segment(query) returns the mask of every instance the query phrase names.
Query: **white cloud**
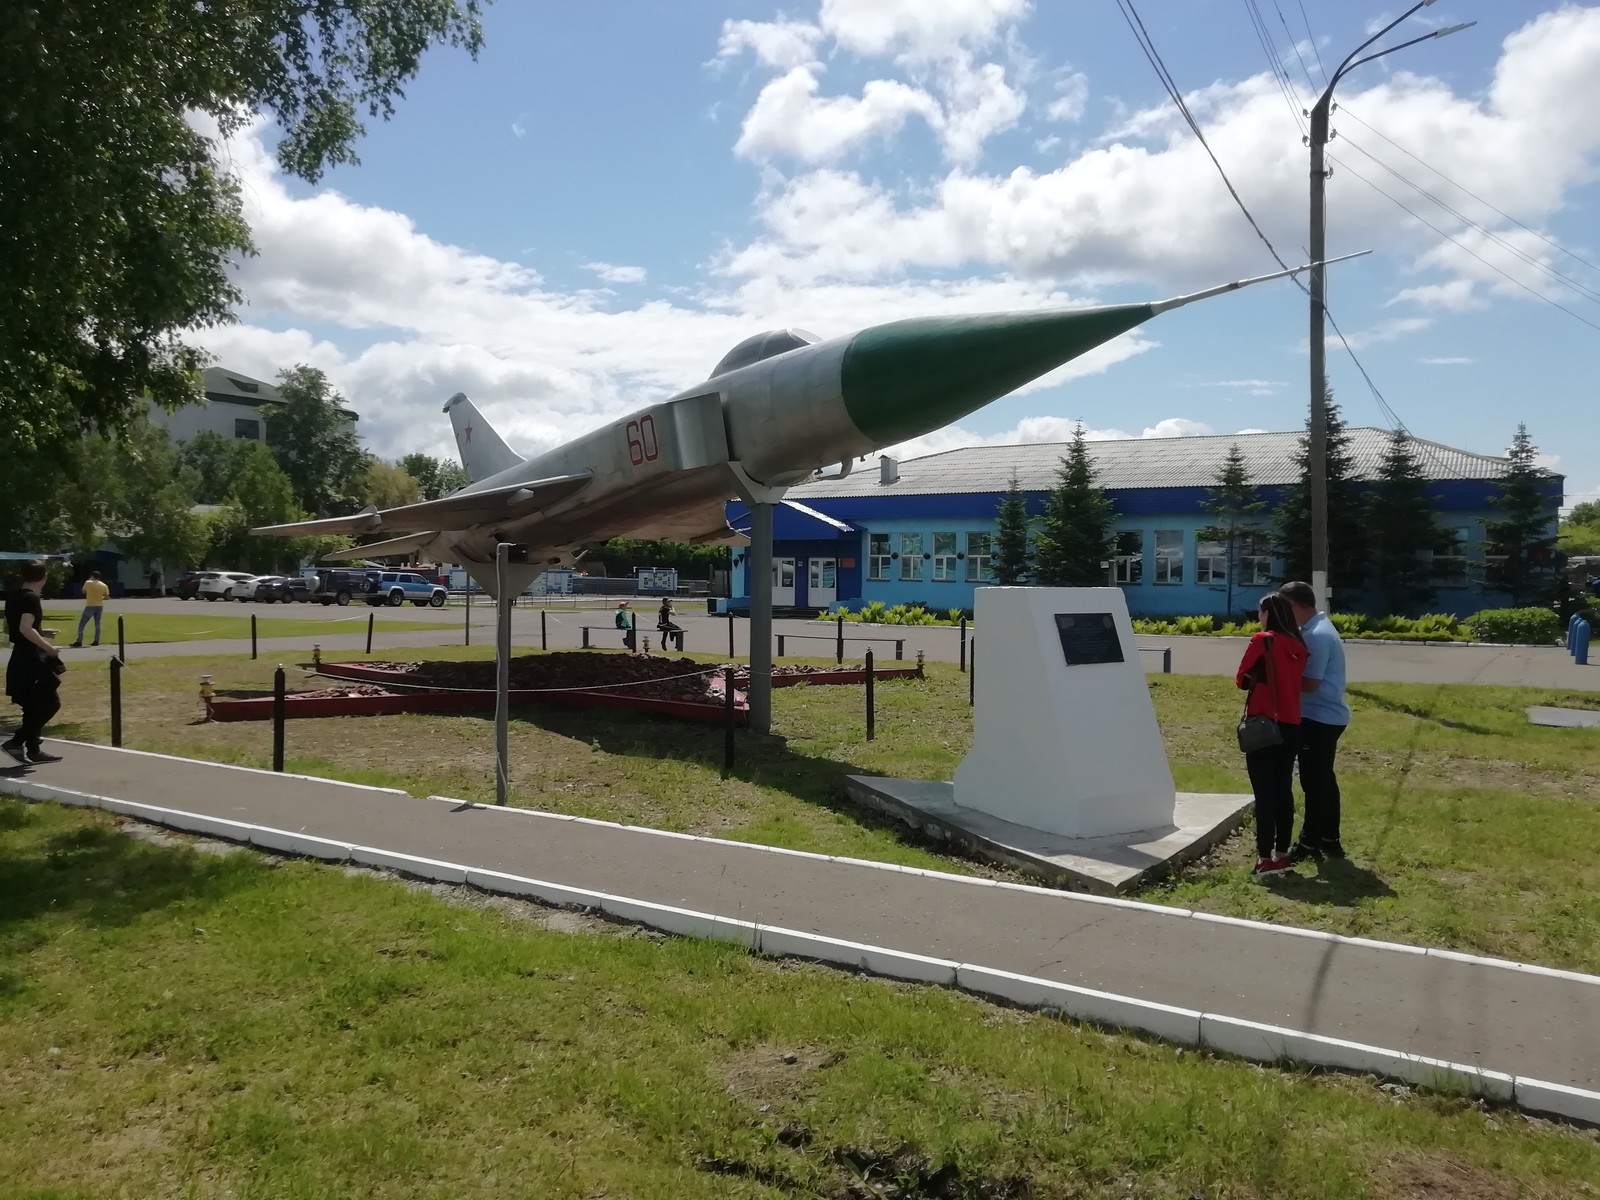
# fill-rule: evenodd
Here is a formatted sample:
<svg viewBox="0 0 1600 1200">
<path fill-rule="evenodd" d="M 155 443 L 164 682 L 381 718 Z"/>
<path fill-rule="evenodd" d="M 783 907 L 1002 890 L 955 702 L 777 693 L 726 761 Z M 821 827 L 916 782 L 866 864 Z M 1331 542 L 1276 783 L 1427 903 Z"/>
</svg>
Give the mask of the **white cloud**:
<svg viewBox="0 0 1600 1200">
<path fill-rule="evenodd" d="M 866 84 L 860 97 L 819 97 L 819 80 L 809 67 L 798 67 L 765 85 L 744 121 L 735 151 L 742 156 L 756 158 L 787 156 L 814 163 L 830 161 L 872 140 L 896 132 L 910 115 L 921 115 L 934 126 L 943 122 L 938 103 L 927 92 L 896 81 L 874 80 Z"/>
<path fill-rule="evenodd" d="M 1259 379 L 1230 379 L 1228 380 L 1208 381 L 1192 385 L 1196 386 L 1227 389 L 1234 391 L 1241 391 L 1253 396 L 1266 396 L 1273 395 L 1287 385 L 1282 381 Z"/>
<path fill-rule="evenodd" d="M 1466 279 L 1455 279 L 1443 284 L 1432 284 L 1402 289 L 1387 303 L 1413 303 L 1425 308 L 1438 308 L 1458 312 L 1485 307 L 1487 302 L 1477 295 L 1473 281 Z"/>
<path fill-rule="evenodd" d="M 785 71 L 815 63 L 817 46 L 823 35 L 818 27 L 808 23 L 783 20 L 772 22 L 759 22 L 747 20 L 724 20 L 714 63 L 724 63 L 747 52 L 753 53 L 762 65 Z"/>
<path fill-rule="evenodd" d="M 898 55 L 910 61 L 927 61 L 951 56 L 965 47 L 977 48 L 992 42 L 1002 29 L 1022 19 L 1029 12 L 1029 0 L 822 0 L 819 24 L 845 48 L 867 57 Z"/>
<path fill-rule="evenodd" d="M 990 434 L 977 434 L 958 425 L 901 444 L 884 452 L 905 459 L 976 445 L 1010 445 L 1036 443 L 1063 443 L 1071 440 L 1081 422 L 1076 418 L 1042 415 L 1023 418 L 1010 429 Z M 1135 433 L 1116 428 L 1095 429 L 1084 425 L 1084 436 L 1088 441 L 1164 438 L 1211 435 L 1216 432 L 1210 425 L 1187 418 L 1173 417 L 1164 419 Z"/>
<path fill-rule="evenodd" d="M 940 91 L 946 102 L 939 125 L 946 156 L 953 162 L 966 164 L 976 161 L 987 138 L 1016 124 L 1026 108 L 1026 98 L 1006 82 L 1004 68 L 995 63 L 986 63 L 975 67 L 968 56 L 961 54 L 952 58 L 940 72 Z"/>
<path fill-rule="evenodd" d="M 1164 287 L 1205 286 L 1264 262 L 1264 252 L 1203 152 L 1168 104 L 1128 115 L 1113 136 L 1051 171 L 1017 169 L 990 175 L 960 165 L 940 179 L 895 191 L 863 177 L 849 177 L 860 204 L 843 230 L 793 220 L 815 189 L 838 191 L 840 182 L 800 175 L 767 192 L 761 207 L 768 232 L 723 257 L 725 269 L 775 271 L 796 282 L 845 274 L 854 279 L 893 278 L 912 270 L 988 269 L 1067 280 L 1160 281 Z M 1571 190 L 1595 178 L 1600 125 L 1588 117 L 1600 104 L 1600 7 L 1568 7 L 1539 16 L 1506 39 L 1489 88 L 1481 93 L 1457 94 L 1443 81 L 1400 73 L 1344 95 L 1342 105 L 1505 212 L 1533 226 L 1562 207 Z M 1301 133 L 1270 74 L 1213 84 L 1188 97 L 1224 165 L 1269 236 L 1286 251 L 1303 241 L 1304 175 Z M 1449 286 L 1464 279 L 1527 298 L 1522 291 L 1408 219 L 1345 167 L 1330 179 L 1330 248 L 1370 247 L 1411 258 L 1424 278 L 1410 301 L 1459 304 L 1467 289 Z M 1347 120 L 1333 149 L 1365 175 L 1384 177 L 1348 146 L 1353 142 L 1431 190 L 1445 187 L 1415 162 Z M 1483 247 L 1461 238 L 1538 289 L 1550 282 L 1491 242 Z M 1450 191 L 1450 203 L 1476 220 L 1505 224 L 1478 202 Z M 1547 248 L 1530 234 L 1500 235 L 1536 260 Z M 901 42 L 862 35 L 857 43 L 887 53 Z M 1461 224 L 1429 207 L 1430 219 L 1454 231 Z M 1372 271 L 1370 262 L 1337 267 L 1340 272 Z"/>
<path fill-rule="evenodd" d="M 528 132 L 520 116 L 510 124 L 510 129 L 514 136 L 523 140 Z"/>
<path fill-rule="evenodd" d="M 1430 327 L 1433 323 L 1432 318 L 1392 318 L 1378 322 L 1369 328 L 1348 333 L 1342 342 L 1336 334 L 1328 334 L 1327 346 L 1330 351 L 1343 348 L 1346 341 L 1352 350 L 1360 350 L 1371 346 L 1390 343 Z M 1305 342 L 1300 348 L 1304 350 Z"/>
<path fill-rule="evenodd" d="M 618 284 L 643 284 L 647 278 L 647 270 L 640 266 L 610 264 L 603 262 L 590 262 L 583 265 L 586 269 L 592 271 L 604 282 Z"/>
<path fill-rule="evenodd" d="M 1056 86 L 1057 95 L 1046 108 L 1046 115 L 1050 121 L 1071 123 L 1079 121 L 1085 115 L 1089 98 L 1089 82 L 1087 76 L 1078 71 L 1058 79 Z"/>
<path fill-rule="evenodd" d="M 1450 365 L 1468 365 L 1473 363 L 1477 360 L 1469 357 L 1448 356 L 1444 357 L 1426 357 L 1419 360 L 1422 364 L 1439 366 Z"/>
</svg>

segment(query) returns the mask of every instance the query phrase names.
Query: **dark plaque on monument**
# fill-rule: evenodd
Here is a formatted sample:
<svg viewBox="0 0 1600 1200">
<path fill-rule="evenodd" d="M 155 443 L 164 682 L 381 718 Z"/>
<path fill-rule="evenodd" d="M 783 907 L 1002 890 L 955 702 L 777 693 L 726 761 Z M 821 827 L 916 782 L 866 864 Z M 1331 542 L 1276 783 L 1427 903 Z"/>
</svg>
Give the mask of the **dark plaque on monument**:
<svg viewBox="0 0 1600 1200">
<path fill-rule="evenodd" d="M 1110 663 L 1120 663 L 1125 661 L 1115 620 L 1111 614 L 1099 613 L 1075 613 L 1071 614 L 1056 614 L 1055 619 L 1066 664 L 1070 666 Z"/>
</svg>

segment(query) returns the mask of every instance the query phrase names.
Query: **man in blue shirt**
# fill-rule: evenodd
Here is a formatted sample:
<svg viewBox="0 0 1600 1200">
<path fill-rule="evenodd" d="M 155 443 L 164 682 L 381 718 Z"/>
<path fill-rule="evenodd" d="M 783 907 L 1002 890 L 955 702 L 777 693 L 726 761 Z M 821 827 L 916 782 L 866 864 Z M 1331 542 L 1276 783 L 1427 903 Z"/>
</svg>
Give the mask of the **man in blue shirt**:
<svg viewBox="0 0 1600 1200">
<path fill-rule="evenodd" d="M 1340 829 L 1341 796 L 1334 765 L 1338 741 L 1352 717 L 1345 696 L 1346 674 L 1344 650 L 1338 631 L 1326 615 L 1317 610 L 1315 593 L 1309 584 L 1297 581 L 1284 584 L 1279 590 L 1291 603 L 1309 654 L 1302 681 L 1300 741 L 1297 753 L 1300 779 L 1305 798 L 1301 834 L 1290 854 L 1292 862 L 1344 857 Z"/>
</svg>

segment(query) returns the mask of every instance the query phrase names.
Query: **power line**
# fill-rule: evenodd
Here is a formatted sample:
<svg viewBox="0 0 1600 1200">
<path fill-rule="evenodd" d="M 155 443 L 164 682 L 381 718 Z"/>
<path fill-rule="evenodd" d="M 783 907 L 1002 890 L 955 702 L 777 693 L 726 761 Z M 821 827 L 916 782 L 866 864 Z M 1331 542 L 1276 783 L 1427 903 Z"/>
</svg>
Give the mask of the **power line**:
<svg viewBox="0 0 1600 1200">
<path fill-rule="evenodd" d="M 1363 120 L 1342 103 L 1338 108 L 1343 116 L 1350 118 L 1472 199 L 1564 254 L 1592 270 L 1600 272 L 1600 267 L 1565 247 L 1538 230 L 1532 228 L 1469 189 Z"/>
<path fill-rule="evenodd" d="M 1274 0 L 1274 7 L 1287 37 L 1304 74 L 1310 91 L 1315 92 L 1316 86 L 1303 56 L 1300 51 L 1298 41 L 1289 29 L 1288 24 L 1284 17 L 1281 5 L 1278 0 Z"/>
<path fill-rule="evenodd" d="M 1414 219 L 1480 262 L 1530 294 L 1556 308 L 1600 333 L 1600 324 L 1591 321 L 1526 284 L 1481 255 L 1449 233 L 1430 222 L 1401 201 L 1391 195 L 1358 171 L 1329 153 L 1328 158 L 1368 185 Z"/>
<path fill-rule="evenodd" d="M 1320 57 L 1320 53 L 1315 36 L 1312 31 L 1305 7 L 1304 0 L 1298 0 L 1300 12 L 1306 29 L 1308 39 L 1312 49 L 1321 75 L 1326 86 L 1328 80 L 1328 75 Z"/>
<path fill-rule="evenodd" d="M 1290 269 L 1243 201 L 1206 139 L 1149 36 L 1132 0 L 1117 0 L 1119 10 L 1167 93 L 1212 161 L 1234 201 L 1255 233 L 1281 268 Z M 1410 434 L 1396 412 L 1383 396 L 1324 303 L 1324 312 L 1347 353 L 1356 366 L 1382 412 L 1398 427 Z M 1290 276 L 1296 286 L 1309 297 L 1309 288 L 1296 276 Z"/>
<path fill-rule="evenodd" d="M 1600 304 L 1600 293 L 1535 258 L 1470 217 L 1462 213 L 1346 136 L 1343 142 L 1462 222 L 1466 226 L 1480 233 L 1529 265 L 1552 279 L 1565 285 L 1586 299 Z"/>
</svg>

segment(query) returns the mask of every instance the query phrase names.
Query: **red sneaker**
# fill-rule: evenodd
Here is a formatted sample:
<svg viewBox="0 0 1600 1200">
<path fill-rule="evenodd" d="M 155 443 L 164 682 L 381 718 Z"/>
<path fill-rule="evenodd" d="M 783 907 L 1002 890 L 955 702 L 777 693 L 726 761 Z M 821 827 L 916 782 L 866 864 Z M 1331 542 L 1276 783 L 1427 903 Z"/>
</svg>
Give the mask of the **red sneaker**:
<svg viewBox="0 0 1600 1200">
<path fill-rule="evenodd" d="M 1252 871 L 1254 876 L 1269 876 L 1282 874 L 1292 871 L 1293 864 L 1287 855 L 1277 855 L 1258 859 Z"/>
</svg>

